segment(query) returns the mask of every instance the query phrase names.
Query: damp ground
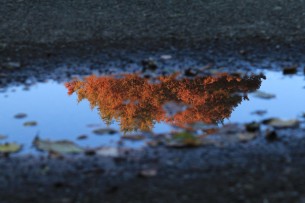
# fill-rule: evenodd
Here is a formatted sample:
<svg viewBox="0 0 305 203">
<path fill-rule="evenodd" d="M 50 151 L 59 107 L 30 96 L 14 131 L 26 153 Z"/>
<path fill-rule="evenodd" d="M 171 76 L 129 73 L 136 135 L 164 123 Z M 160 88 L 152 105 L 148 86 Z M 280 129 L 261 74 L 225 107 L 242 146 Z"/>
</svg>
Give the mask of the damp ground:
<svg viewBox="0 0 305 203">
<path fill-rule="evenodd" d="M 262 57 L 248 56 L 241 59 L 230 55 L 223 58 L 215 57 L 216 63 L 210 63 L 212 54 L 195 53 L 184 56 L 181 51 L 177 61 L 173 51 L 159 53 L 141 53 L 133 56 L 127 55 L 105 63 L 100 63 L 103 59 L 79 63 L 55 63 L 57 68 L 48 66 L 41 70 L 42 63 L 28 64 L 11 59 L 3 63 L 1 75 L 1 136 L 1 144 L 12 143 L 24 146 L 18 153 L 3 153 L 0 162 L 2 172 L 0 176 L 1 194 L 3 202 L 56 202 L 144 202 L 166 202 L 170 201 L 189 202 L 206 199 L 212 202 L 234 202 L 238 201 L 261 202 L 304 202 L 303 179 L 299 177 L 304 168 L 305 164 L 302 158 L 304 153 L 304 68 L 301 56 L 294 61 L 289 57 L 279 61 L 279 55 L 266 55 Z M 62 152 L 68 142 L 68 149 L 79 154 L 69 156 Z M 103 84 L 106 88 L 92 84 Z"/>
</svg>

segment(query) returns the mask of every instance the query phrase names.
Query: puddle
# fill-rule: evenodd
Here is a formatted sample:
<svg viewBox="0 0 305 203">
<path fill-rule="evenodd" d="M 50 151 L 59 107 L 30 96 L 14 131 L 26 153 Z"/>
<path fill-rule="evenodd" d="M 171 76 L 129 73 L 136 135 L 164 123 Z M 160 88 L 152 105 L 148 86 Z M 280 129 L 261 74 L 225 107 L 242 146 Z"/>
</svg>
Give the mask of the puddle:
<svg viewBox="0 0 305 203">
<path fill-rule="evenodd" d="M 124 146 L 138 148 L 145 146 L 145 141 L 130 141 L 121 139 L 122 135 L 128 136 L 143 131 L 151 131 L 155 133 L 167 133 L 177 128 L 173 126 L 185 127 L 186 123 L 202 122 L 207 123 L 212 123 L 220 125 L 232 122 L 246 123 L 252 121 L 260 121 L 265 118 L 276 117 L 286 119 L 294 119 L 300 117 L 305 110 L 304 105 L 305 100 L 304 77 L 299 75 L 284 76 L 279 72 L 264 71 L 265 81 L 262 75 L 248 75 L 248 76 L 221 74 L 216 77 L 202 77 L 179 79 L 174 75 L 160 78 L 156 80 L 144 79 L 135 75 L 127 75 L 123 77 L 103 77 L 91 76 L 85 80 L 72 81 L 67 85 L 54 82 L 40 83 L 25 91 L 22 87 L 14 87 L 0 92 L 0 135 L 6 135 L 8 139 L 0 140 L 0 143 L 9 142 L 23 143 L 22 153 L 34 153 L 38 151 L 31 146 L 36 135 L 42 139 L 59 140 L 70 140 L 82 147 L 89 148 L 103 146 Z M 273 99 L 256 98 L 252 92 L 258 90 L 276 95 Z M 117 133 L 99 135 L 93 131 L 107 128 L 119 132 Z M 252 114 L 256 111 L 267 111 L 264 115 Z M 15 118 L 18 113 L 21 118 Z M 87 139 L 78 139 L 80 136 Z"/>
</svg>

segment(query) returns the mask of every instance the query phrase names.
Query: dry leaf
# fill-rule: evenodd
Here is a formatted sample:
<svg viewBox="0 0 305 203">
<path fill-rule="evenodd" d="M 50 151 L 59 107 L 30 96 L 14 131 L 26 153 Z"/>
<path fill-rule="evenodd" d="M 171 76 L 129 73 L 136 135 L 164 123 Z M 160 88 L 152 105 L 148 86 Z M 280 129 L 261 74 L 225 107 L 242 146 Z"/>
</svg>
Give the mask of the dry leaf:
<svg viewBox="0 0 305 203">
<path fill-rule="evenodd" d="M 157 170 L 155 169 L 147 169 L 140 171 L 139 174 L 140 177 L 153 177 L 157 175 Z"/>
<path fill-rule="evenodd" d="M 257 134 L 255 133 L 251 133 L 245 132 L 243 133 L 239 133 L 237 134 L 237 138 L 240 140 L 238 141 L 245 142 L 249 141 L 255 138 Z"/>
<path fill-rule="evenodd" d="M 27 126 L 36 126 L 37 124 L 37 122 L 33 121 L 28 121 L 30 122 L 26 122 L 22 125 Z"/>
<path fill-rule="evenodd" d="M 263 121 L 264 124 L 269 125 L 275 128 L 294 128 L 299 127 L 300 122 L 299 121 L 295 119 L 287 120 L 283 120 L 275 118 L 271 119 L 268 119 Z"/>
<path fill-rule="evenodd" d="M 38 137 L 36 137 L 33 142 L 33 144 L 37 149 L 42 151 L 53 152 L 61 154 L 72 153 L 80 153 L 84 151 L 81 147 L 78 146 L 74 143 L 70 141 L 65 140 L 55 141 L 46 140 L 42 140 Z"/>
<path fill-rule="evenodd" d="M 7 143 L 3 144 L 0 144 L 0 153 L 14 153 L 18 152 L 22 149 L 22 145 L 14 143 Z"/>
<path fill-rule="evenodd" d="M 96 155 L 111 157 L 118 157 L 120 155 L 119 150 L 117 147 L 99 147 L 101 148 L 94 149 Z"/>
</svg>

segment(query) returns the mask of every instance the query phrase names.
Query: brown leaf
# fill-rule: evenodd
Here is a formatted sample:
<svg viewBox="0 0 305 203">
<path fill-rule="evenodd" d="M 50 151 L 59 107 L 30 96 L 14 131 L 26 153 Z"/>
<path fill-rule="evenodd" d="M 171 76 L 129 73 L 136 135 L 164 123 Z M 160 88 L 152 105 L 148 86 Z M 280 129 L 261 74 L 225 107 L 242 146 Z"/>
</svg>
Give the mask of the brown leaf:
<svg viewBox="0 0 305 203">
<path fill-rule="evenodd" d="M 271 126 L 275 128 L 295 128 L 299 127 L 300 122 L 299 121 L 295 119 L 287 120 L 283 120 L 275 118 L 271 118 L 273 119 L 268 119 L 261 122 L 267 125 Z"/>
</svg>

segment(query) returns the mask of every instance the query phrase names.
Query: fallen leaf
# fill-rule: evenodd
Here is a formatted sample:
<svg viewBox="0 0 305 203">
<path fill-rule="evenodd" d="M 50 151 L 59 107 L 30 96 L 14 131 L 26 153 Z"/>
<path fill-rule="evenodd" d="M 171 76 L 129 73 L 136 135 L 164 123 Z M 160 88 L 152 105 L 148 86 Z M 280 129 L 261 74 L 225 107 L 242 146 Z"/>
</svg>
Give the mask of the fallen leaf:
<svg viewBox="0 0 305 203">
<path fill-rule="evenodd" d="M 172 56 L 170 55 L 161 55 L 160 58 L 164 60 L 168 60 L 172 58 Z"/>
<path fill-rule="evenodd" d="M 96 154 L 97 155 L 111 157 L 118 157 L 120 155 L 119 150 L 117 147 L 99 147 L 101 148 L 94 149 L 94 150 Z"/>
<path fill-rule="evenodd" d="M 157 175 L 157 170 L 155 169 L 146 169 L 144 170 L 143 170 L 139 172 L 139 176 L 142 177 L 148 178 L 149 177 L 153 177 Z"/>
<path fill-rule="evenodd" d="M 28 121 L 30 122 L 26 122 L 22 125 L 27 126 L 36 126 L 37 124 L 37 122 L 33 121 Z"/>
<path fill-rule="evenodd" d="M 238 141 L 245 142 L 249 141 L 255 138 L 257 134 L 255 133 L 243 132 L 245 133 L 239 133 L 237 134 L 237 138 L 240 140 Z"/>
<path fill-rule="evenodd" d="M 27 114 L 23 113 L 19 113 L 15 115 L 14 118 L 19 119 L 21 119 L 27 117 Z"/>
<path fill-rule="evenodd" d="M 262 123 L 273 127 L 276 128 L 294 128 L 299 127 L 300 122 L 299 121 L 295 119 L 287 120 L 283 120 L 275 118 L 271 118 L 273 119 L 267 119 L 262 121 Z"/>
<path fill-rule="evenodd" d="M 38 137 L 36 137 L 33 142 L 33 144 L 37 149 L 42 151 L 53 152 L 61 154 L 72 153 L 80 153 L 84 151 L 81 147 L 78 146 L 74 143 L 70 141 L 65 140 L 55 141 L 46 140 L 42 140 Z"/>
<path fill-rule="evenodd" d="M 273 94 L 268 93 L 261 91 L 257 91 L 253 93 L 253 96 L 258 98 L 265 99 L 271 99 L 277 97 Z"/>
<path fill-rule="evenodd" d="M 14 143 L 6 143 L 4 144 L 0 144 L 0 153 L 14 153 L 18 152 L 22 149 L 22 145 L 21 145 Z"/>
<path fill-rule="evenodd" d="M 99 128 L 101 129 L 97 129 L 93 131 L 94 134 L 101 135 L 109 134 L 110 135 L 117 133 L 117 131 L 113 129 L 109 128 Z"/>
<path fill-rule="evenodd" d="M 171 139 L 167 141 L 166 146 L 171 147 L 196 147 L 201 145 L 202 143 L 200 139 L 193 134 L 189 132 L 185 131 L 185 132 L 174 133 L 171 138 Z"/>
</svg>

